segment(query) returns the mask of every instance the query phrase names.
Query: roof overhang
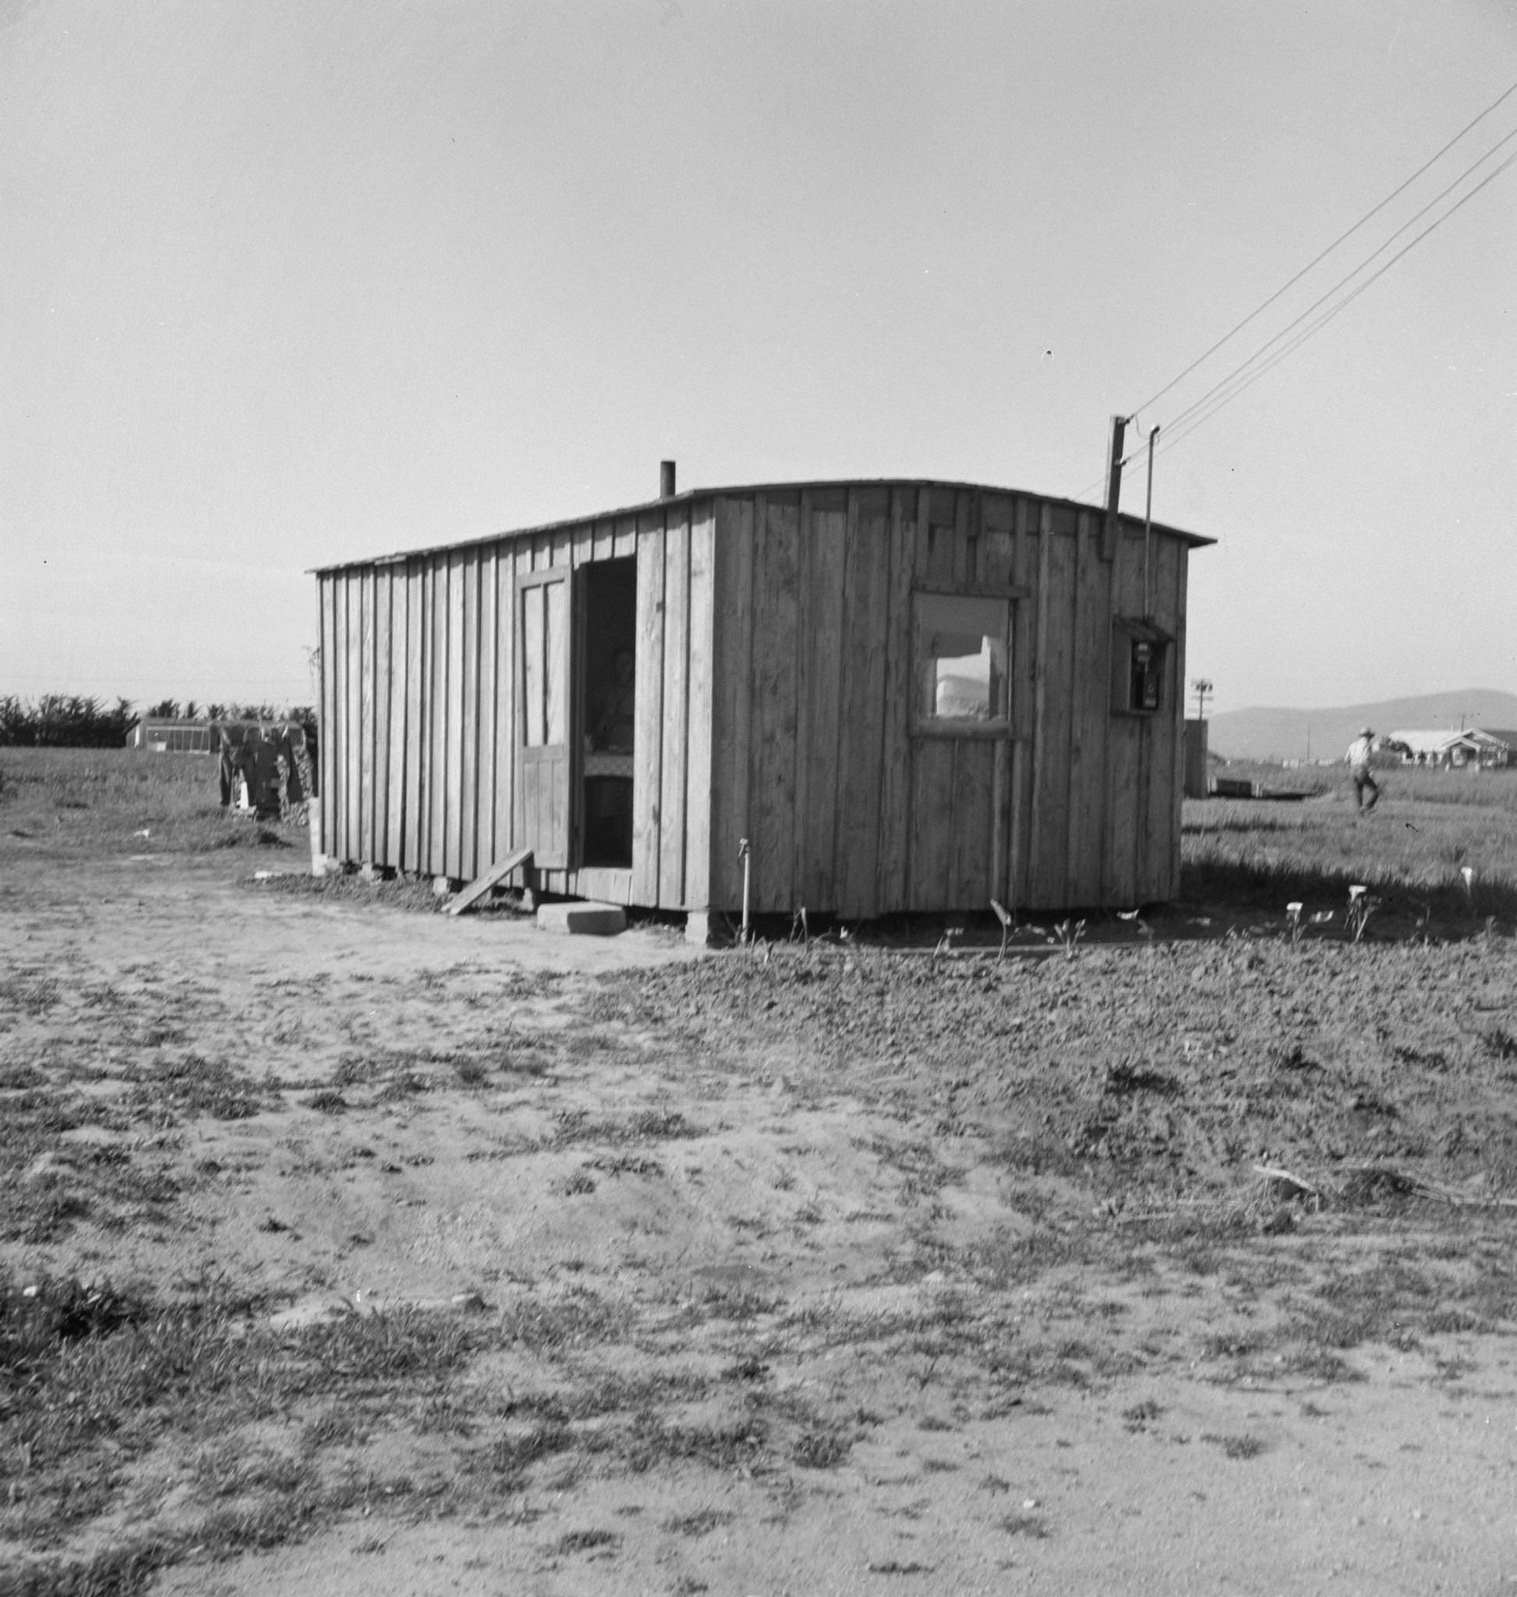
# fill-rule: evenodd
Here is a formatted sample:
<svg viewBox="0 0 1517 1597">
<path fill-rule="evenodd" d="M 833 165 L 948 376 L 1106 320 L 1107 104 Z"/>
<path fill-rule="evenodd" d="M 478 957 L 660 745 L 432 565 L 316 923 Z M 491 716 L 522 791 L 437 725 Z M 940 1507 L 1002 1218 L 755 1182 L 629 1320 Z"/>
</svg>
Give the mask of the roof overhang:
<svg viewBox="0 0 1517 1597">
<path fill-rule="evenodd" d="M 667 507 L 723 498 L 827 490 L 930 488 L 978 491 L 1034 499 L 1044 504 L 1104 516 L 1104 508 L 1068 499 L 1005 486 L 935 479 L 890 478 L 882 479 L 826 479 L 716 486 L 692 489 L 672 495 L 541 524 L 505 530 L 461 540 L 452 540 L 381 555 L 340 561 L 308 569 L 308 574 L 320 577 L 347 570 L 387 566 L 444 553 L 556 532 L 592 523 L 646 514 Z M 1151 531 L 1180 540 L 1192 548 L 1212 546 L 1217 540 L 1155 521 L 1151 523 Z M 1118 519 L 1127 530 L 1143 532 L 1148 525 L 1142 518 L 1122 513 Z"/>
</svg>

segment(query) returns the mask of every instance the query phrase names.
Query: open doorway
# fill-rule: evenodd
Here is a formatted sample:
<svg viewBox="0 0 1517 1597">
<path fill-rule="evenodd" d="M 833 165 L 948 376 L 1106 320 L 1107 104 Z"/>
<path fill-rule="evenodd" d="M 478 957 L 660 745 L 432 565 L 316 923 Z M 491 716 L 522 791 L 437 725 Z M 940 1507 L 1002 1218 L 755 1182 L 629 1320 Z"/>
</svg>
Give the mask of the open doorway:
<svg viewBox="0 0 1517 1597">
<path fill-rule="evenodd" d="M 582 769 L 583 865 L 631 868 L 632 858 L 636 620 L 636 563 L 634 557 L 590 564 L 582 568 L 584 628 L 581 725 L 584 729 L 584 756 Z"/>
</svg>

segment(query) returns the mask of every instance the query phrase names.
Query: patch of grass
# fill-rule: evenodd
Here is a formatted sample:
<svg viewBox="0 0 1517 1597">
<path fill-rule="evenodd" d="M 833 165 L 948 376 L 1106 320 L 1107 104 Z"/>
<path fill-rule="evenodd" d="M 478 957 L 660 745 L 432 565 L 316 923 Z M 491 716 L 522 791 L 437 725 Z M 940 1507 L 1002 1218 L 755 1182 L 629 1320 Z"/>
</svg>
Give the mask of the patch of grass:
<svg viewBox="0 0 1517 1597">
<path fill-rule="evenodd" d="M 1250 1435 L 1202 1433 L 1201 1440 L 1217 1447 L 1230 1459 L 1245 1460 L 1254 1458 L 1266 1451 L 1266 1444 L 1258 1438 Z"/>
<path fill-rule="evenodd" d="M 581 1552 L 616 1549 L 623 1539 L 618 1533 L 603 1529 L 583 1529 L 566 1533 L 553 1544 L 552 1551 L 556 1556 L 565 1556 Z"/>
<path fill-rule="evenodd" d="M 1003 1517 L 999 1522 L 999 1527 L 1007 1536 L 1022 1537 L 1038 1540 L 1048 1539 L 1050 1533 L 1046 1521 L 1041 1515 L 1029 1512 L 1017 1512 Z"/>
<path fill-rule="evenodd" d="M 736 1515 L 729 1511 L 708 1508 L 664 1520 L 662 1529 L 672 1534 L 688 1537 L 699 1537 L 704 1536 L 721 1527 L 734 1522 Z"/>
</svg>

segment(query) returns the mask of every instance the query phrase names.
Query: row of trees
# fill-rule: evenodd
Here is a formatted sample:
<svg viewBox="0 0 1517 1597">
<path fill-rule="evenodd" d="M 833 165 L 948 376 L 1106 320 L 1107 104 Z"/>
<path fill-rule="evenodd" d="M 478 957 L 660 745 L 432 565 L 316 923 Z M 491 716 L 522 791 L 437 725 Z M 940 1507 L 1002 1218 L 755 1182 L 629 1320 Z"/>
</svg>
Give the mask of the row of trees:
<svg viewBox="0 0 1517 1597">
<path fill-rule="evenodd" d="M 0 696 L 0 746 L 120 747 L 138 713 L 131 701 L 121 697 L 110 703 L 91 696 L 50 694 L 29 702 L 13 695 Z M 193 700 L 181 702 L 167 698 L 142 710 L 142 716 L 169 719 L 248 720 L 291 720 L 313 730 L 317 721 L 309 705 L 282 709 L 266 704 L 215 703 L 202 705 Z"/>
<path fill-rule="evenodd" d="M 175 720 L 225 720 L 294 721 L 315 726 L 315 712 L 310 706 L 277 707 L 269 704 L 240 703 L 235 701 L 226 703 L 212 702 L 202 704 L 192 699 L 181 701 L 165 699 L 147 707 L 141 713 L 145 717 Z"/>
</svg>

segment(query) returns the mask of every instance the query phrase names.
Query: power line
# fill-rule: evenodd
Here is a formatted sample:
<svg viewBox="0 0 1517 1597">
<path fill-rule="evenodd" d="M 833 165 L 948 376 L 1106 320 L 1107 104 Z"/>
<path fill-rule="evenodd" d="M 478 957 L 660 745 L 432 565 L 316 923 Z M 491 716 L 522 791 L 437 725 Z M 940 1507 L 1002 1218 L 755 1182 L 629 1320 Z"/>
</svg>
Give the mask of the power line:
<svg viewBox="0 0 1517 1597">
<path fill-rule="evenodd" d="M 1516 152 L 1487 175 L 1336 304 L 1299 332 L 1253 372 L 1242 376 L 1254 362 L 1339 291 L 1410 226 L 1482 164 L 1477 161 L 1374 252 L 1310 306 L 1285 329 L 1263 345 L 1171 423 L 1172 433 L 1155 453 L 1167 452 L 1326 326 L 1402 258 L 1517 161 Z M 1504 144 L 1517 137 L 1517 129 L 1483 157 L 1483 162 Z M 1206 402 L 1228 385 L 1235 385 L 1208 407 Z"/>
<path fill-rule="evenodd" d="M 1479 156 L 1370 253 L 1335 282 L 1285 327 L 1273 335 L 1202 395 L 1164 425 L 1168 435 L 1155 454 L 1167 452 L 1315 334 L 1400 259 L 1512 164 L 1514 156 L 1492 171 L 1331 310 L 1291 338 L 1292 333 L 1434 207 L 1517 136 L 1514 128 Z M 1403 183 L 1296 274 L 1281 289 L 1239 322 L 1220 340 L 1130 415 L 1136 417 L 1181 381 L 1286 292 L 1339 245 L 1412 184 L 1477 125 L 1517 91 L 1515 82 Z M 1248 368 L 1287 338 L 1288 343 L 1245 378 Z M 1086 499 L 1105 482 L 1104 473 L 1077 496 Z M 1124 472 L 1143 450 L 1137 448 L 1121 460 L 1119 469 Z"/>
<path fill-rule="evenodd" d="M 1133 408 L 1132 415 L 1139 415 L 1176 386 L 1266 310 L 1350 237 L 1399 196 L 1477 126 L 1517 91 L 1517 82 L 1514 82 L 1411 175 L 1342 233 L 1277 290 L 1141 405 Z"/>
</svg>

